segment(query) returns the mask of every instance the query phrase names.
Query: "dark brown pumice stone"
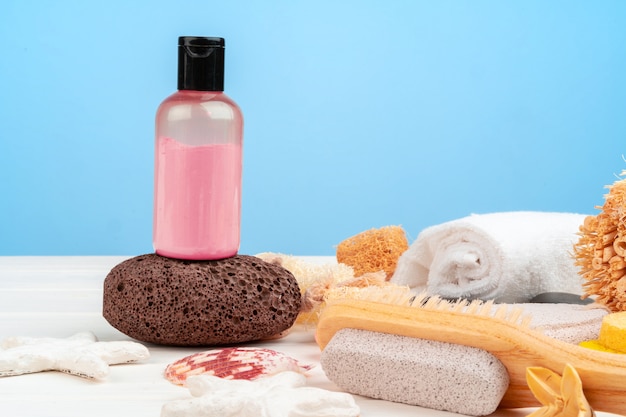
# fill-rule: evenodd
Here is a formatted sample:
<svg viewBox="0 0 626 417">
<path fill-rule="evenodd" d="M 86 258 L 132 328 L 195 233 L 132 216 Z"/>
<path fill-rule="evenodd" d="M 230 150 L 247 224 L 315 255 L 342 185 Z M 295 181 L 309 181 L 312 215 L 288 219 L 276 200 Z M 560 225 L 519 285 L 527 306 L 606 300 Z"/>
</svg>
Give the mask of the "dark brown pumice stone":
<svg viewBox="0 0 626 417">
<path fill-rule="evenodd" d="M 300 309 L 301 295 L 298 283 L 291 273 L 279 265 L 271 264 L 253 256 L 241 255 L 214 261 L 191 261 L 174 259 L 152 254 L 147 254 L 128 259 L 115 266 L 105 278 L 103 293 L 103 317 L 114 327 L 123 333 L 140 341 L 164 345 L 189 346 L 226 345 L 265 339 L 289 329 L 295 321 Z"/>
</svg>

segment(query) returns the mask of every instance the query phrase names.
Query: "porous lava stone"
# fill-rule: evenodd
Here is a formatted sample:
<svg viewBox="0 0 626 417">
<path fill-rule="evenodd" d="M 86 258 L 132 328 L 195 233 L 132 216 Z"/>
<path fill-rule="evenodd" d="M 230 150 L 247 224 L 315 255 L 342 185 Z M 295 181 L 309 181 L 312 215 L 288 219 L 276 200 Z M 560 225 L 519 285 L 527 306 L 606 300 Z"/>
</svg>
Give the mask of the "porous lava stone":
<svg viewBox="0 0 626 417">
<path fill-rule="evenodd" d="M 110 324 L 123 333 L 140 341 L 165 345 L 188 346 L 223 345 L 259 340 L 279 334 L 292 326 L 300 310 L 301 294 L 297 281 L 292 274 L 281 266 L 268 263 L 254 256 L 240 255 L 225 259 L 212 261 L 191 261 L 174 259 L 152 254 L 145 254 L 126 260 L 115 266 L 105 278 L 103 296 L 103 315 Z"/>
</svg>

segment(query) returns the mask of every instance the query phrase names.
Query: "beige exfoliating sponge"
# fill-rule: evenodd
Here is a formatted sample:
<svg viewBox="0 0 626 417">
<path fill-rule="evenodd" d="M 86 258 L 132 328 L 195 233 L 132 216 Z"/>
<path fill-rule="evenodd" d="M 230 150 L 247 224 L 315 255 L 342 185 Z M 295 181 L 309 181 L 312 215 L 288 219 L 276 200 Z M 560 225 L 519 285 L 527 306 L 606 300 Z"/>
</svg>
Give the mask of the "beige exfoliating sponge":
<svg viewBox="0 0 626 417">
<path fill-rule="evenodd" d="M 293 274 L 297 281 L 301 292 L 303 302 L 300 313 L 296 320 L 296 324 L 315 325 L 320 311 L 323 306 L 326 292 L 331 288 L 338 286 L 341 283 L 351 282 L 355 279 L 353 268 L 347 265 L 330 263 L 318 264 L 291 255 L 269 252 L 265 252 L 254 255 L 266 262 L 281 266 Z"/>
<path fill-rule="evenodd" d="M 339 243 L 336 250 L 336 257 L 338 262 L 351 266 L 354 270 L 355 276 L 360 276 L 366 273 L 382 271 L 385 271 L 388 280 L 395 270 L 398 259 L 403 252 L 407 250 L 409 246 L 405 232 L 401 226 L 387 226 L 377 229 L 372 229 L 362 232 Z"/>
</svg>

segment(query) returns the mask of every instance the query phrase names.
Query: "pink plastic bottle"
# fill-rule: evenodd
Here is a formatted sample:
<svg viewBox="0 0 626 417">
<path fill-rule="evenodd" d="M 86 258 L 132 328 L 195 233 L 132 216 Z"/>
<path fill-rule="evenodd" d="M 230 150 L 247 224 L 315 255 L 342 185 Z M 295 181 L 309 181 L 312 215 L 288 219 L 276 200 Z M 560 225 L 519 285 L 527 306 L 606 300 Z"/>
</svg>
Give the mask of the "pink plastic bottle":
<svg viewBox="0 0 626 417">
<path fill-rule="evenodd" d="M 242 170 L 243 117 L 238 105 L 223 93 L 224 67 L 224 38 L 180 37 L 178 45 L 178 91 L 164 100 L 159 107 L 156 115 L 155 176 L 153 232 L 153 245 L 157 254 L 168 257 L 193 260 L 212 260 L 235 256 L 239 250 Z"/>
</svg>

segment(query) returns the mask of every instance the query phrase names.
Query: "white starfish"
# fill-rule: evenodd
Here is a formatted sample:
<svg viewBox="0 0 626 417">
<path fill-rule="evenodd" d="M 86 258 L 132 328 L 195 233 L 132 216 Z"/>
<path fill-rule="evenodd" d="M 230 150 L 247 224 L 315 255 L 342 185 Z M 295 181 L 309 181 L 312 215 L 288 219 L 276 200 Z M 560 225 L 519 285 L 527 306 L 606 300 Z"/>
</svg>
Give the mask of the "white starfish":
<svg viewBox="0 0 626 417">
<path fill-rule="evenodd" d="M 10 376 L 47 371 L 60 371 L 87 378 L 102 379 L 109 373 L 109 365 L 132 362 L 150 357 L 146 347 L 138 343 L 126 341 L 99 342 L 94 334 L 90 332 L 76 334 L 68 338 L 49 338 L 11 337 L 4 340 L 0 346 L 0 377 Z"/>
<path fill-rule="evenodd" d="M 306 387 L 306 376 L 295 372 L 286 371 L 275 375 L 254 380 L 228 380 L 209 375 L 190 376 L 186 381 L 187 387 L 194 398 L 174 401 L 165 404 L 162 409 L 161 417 L 277 417 L 358 417 L 361 411 L 350 394 L 330 391 L 313 387 Z"/>
</svg>

